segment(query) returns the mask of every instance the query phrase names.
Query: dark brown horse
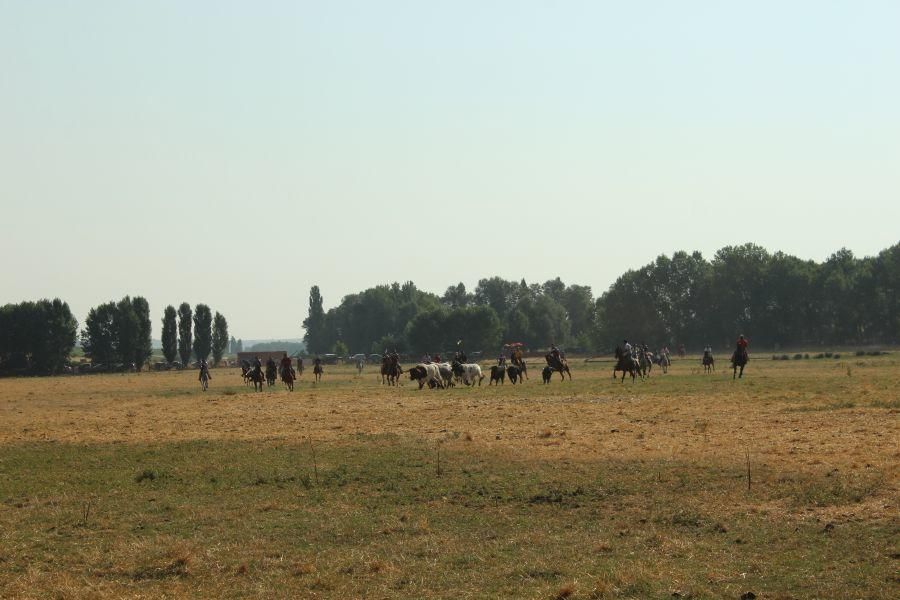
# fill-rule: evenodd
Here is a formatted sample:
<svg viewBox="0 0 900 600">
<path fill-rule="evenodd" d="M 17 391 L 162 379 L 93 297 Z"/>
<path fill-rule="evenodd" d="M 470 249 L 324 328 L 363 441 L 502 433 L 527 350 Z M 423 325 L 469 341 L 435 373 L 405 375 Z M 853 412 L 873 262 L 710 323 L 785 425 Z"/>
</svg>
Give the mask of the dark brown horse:
<svg viewBox="0 0 900 600">
<path fill-rule="evenodd" d="M 745 366 L 749 360 L 746 350 L 740 349 L 736 349 L 733 354 L 731 359 L 733 370 L 733 379 L 738 378 L 742 378 L 743 371 Z"/>
<path fill-rule="evenodd" d="M 625 354 L 621 348 L 617 346 L 615 350 L 615 357 L 617 361 L 613 373 L 613 377 L 615 380 L 617 371 L 623 371 L 622 380 L 623 382 L 626 374 L 631 374 L 633 380 L 634 382 L 639 374 L 643 380 L 643 375 L 638 362 L 633 356 Z"/>
<path fill-rule="evenodd" d="M 547 365 L 551 367 L 552 371 L 560 373 L 562 379 L 564 380 L 566 372 L 569 376 L 570 381 L 572 376 L 568 365 L 566 359 L 553 353 L 548 353 L 545 358 Z"/>
<path fill-rule="evenodd" d="M 254 386 L 254 390 L 262 392 L 265 381 L 265 377 L 262 371 L 258 369 L 251 369 L 245 374 L 245 378 L 248 382 L 252 382 Z"/>
<path fill-rule="evenodd" d="M 527 365 L 525 359 L 523 358 L 521 350 L 517 349 L 512 355 L 511 360 L 512 364 L 518 368 L 520 372 L 520 377 L 526 379 L 528 378 L 527 369 Z"/>
<path fill-rule="evenodd" d="M 294 390 L 294 383 L 296 376 L 294 369 L 291 367 L 283 367 L 281 370 L 281 380 L 290 392 Z"/>
<path fill-rule="evenodd" d="M 314 369 L 313 371 L 315 382 L 320 382 L 324 371 L 323 367 L 320 361 L 317 360 L 314 365 Z"/>
<path fill-rule="evenodd" d="M 381 373 L 382 379 L 382 384 L 393 385 L 398 385 L 400 376 L 403 372 L 403 371 L 396 356 L 388 356 L 386 355 L 382 357 Z"/>
<path fill-rule="evenodd" d="M 714 372 L 714 358 L 711 353 L 704 352 L 702 363 L 704 369 L 704 373 L 707 374 Z"/>
</svg>

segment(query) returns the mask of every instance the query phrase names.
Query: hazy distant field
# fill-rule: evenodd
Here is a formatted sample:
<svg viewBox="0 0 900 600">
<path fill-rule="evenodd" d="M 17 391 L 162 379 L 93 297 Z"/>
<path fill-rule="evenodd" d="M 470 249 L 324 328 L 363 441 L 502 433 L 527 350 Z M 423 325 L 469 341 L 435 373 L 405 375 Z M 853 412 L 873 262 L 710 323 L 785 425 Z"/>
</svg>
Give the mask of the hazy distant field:
<svg viewBox="0 0 900 600">
<path fill-rule="evenodd" d="M 0 597 L 214 597 L 609 598 L 738 597 L 751 591 L 759 598 L 895 598 L 900 596 L 898 460 L 900 456 L 900 362 L 895 356 L 773 362 L 768 356 L 751 359 L 743 381 L 732 382 L 730 371 L 704 377 L 695 359 L 676 361 L 669 374 L 634 384 L 611 381 L 611 363 L 572 363 L 574 380 L 542 386 L 537 363 L 525 385 L 437 391 L 382 387 L 373 367 L 359 379 L 352 368 L 327 367 L 324 382 L 315 387 L 307 370 L 296 391 L 249 392 L 235 370 L 214 370 L 211 391 L 200 393 L 195 372 L 0 380 Z"/>
</svg>

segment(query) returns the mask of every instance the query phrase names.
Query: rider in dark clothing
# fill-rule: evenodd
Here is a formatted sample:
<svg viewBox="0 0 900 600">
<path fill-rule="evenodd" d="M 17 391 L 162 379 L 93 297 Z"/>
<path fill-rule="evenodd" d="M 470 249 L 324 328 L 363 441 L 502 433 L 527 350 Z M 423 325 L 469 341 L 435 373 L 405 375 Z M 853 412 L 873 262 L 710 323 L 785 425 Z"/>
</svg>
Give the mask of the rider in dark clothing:
<svg viewBox="0 0 900 600">
<path fill-rule="evenodd" d="M 258 373 L 262 373 L 262 364 L 260 359 L 257 355 L 254 360 L 253 367 L 254 371 Z"/>
<path fill-rule="evenodd" d="M 198 376 L 198 380 L 202 380 L 204 371 L 206 375 L 209 380 L 212 379 L 207 362 L 204 359 L 200 364 L 200 372 Z"/>
</svg>

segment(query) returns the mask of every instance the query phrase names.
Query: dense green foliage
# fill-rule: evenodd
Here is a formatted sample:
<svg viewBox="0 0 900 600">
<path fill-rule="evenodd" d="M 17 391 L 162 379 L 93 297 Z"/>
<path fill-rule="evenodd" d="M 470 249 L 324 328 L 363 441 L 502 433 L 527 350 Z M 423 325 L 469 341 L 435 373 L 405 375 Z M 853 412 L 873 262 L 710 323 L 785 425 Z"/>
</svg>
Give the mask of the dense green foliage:
<svg viewBox="0 0 900 600">
<path fill-rule="evenodd" d="M 171 304 L 164 309 L 163 325 L 161 337 L 162 351 L 166 361 L 170 363 L 174 362 L 178 356 L 177 322 L 176 323 L 177 314 L 176 309 Z"/>
<path fill-rule="evenodd" d="M 342 340 L 352 352 L 380 352 L 386 348 L 415 353 L 449 350 L 461 339 L 466 349 L 492 351 L 505 342 L 521 342 L 535 350 L 557 342 L 571 350 L 608 351 L 624 338 L 653 345 L 684 345 L 695 350 L 707 344 L 726 348 L 740 332 L 748 336 L 756 347 L 803 345 L 891 343 L 900 342 L 900 243 L 875 256 L 858 259 L 844 248 L 820 264 L 778 252 L 773 254 L 754 244 L 721 248 L 709 261 L 698 252 L 663 255 L 642 268 L 626 272 L 596 300 L 589 286 L 564 284 L 559 278 L 541 284 L 495 278 L 481 279 L 471 294 L 462 283 L 448 287 L 442 297 L 418 290 L 412 282 L 378 286 L 344 297 L 340 305 L 323 313 L 319 287 L 310 292 L 310 316 L 304 322 L 309 350 L 318 353 L 332 348 Z"/>
<path fill-rule="evenodd" d="M 206 305 L 201 303 L 196 306 L 194 310 L 193 319 L 194 329 L 193 352 L 198 361 L 203 361 L 207 360 L 212 349 L 212 314 L 210 308 Z"/>
<path fill-rule="evenodd" d="M 151 326 L 148 302 L 143 298 L 126 296 L 117 302 L 107 302 L 91 309 L 81 333 L 81 342 L 85 355 L 91 358 L 93 363 L 109 365 L 133 363 L 138 370 L 142 369 L 152 353 L 151 344 Z"/>
<path fill-rule="evenodd" d="M 183 366 L 189 363 L 192 351 L 192 311 L 191 307 L 187 302 L 183 302 L 178 309 L 178 330 L 179 334 L 178 343 L 178 350 Z"/>
<path fill-rule="evenodd" d="M 224 316 L 217 311 L 215 314 L 213 322 L 212 345 L 211 349 L 213 357 L 213 364 L 218 365 L 229 343 L 227 321 Z"/>
<path fill-rule="evenodd" d="M 598 301 L 594 336 L 600 346 L 606 347 L 625 337 L 650 343 L 684 343 L 693 349 L 709 343 L 715 346 L 730 345 L 737 333 L 745 333 L 758 347 L 839 344 L 897 343 L 900 335 L 900 243 L 874 256 L 858 259 L 848 250 L 842 249 L 820 264 L 778 252 L 773 254 L 754 244 L 721 248 L 709 262 L 698 253 L 677 252 L 672 257 L 660 256 L 655 262 L 621 276 Z"/>
<path fill-rule="evenodd" d="M 59 372 L 65 365 L 71 352 L 75 345 L 78 325 L 67 303 L 58 299 L 50 300 L 44 299 L 36 302 L 23 302 L 16 304 L 8 304 L 0 307 L 0 368 L 14 368 L 31 369 L 43 373 Z"/>
</svg>

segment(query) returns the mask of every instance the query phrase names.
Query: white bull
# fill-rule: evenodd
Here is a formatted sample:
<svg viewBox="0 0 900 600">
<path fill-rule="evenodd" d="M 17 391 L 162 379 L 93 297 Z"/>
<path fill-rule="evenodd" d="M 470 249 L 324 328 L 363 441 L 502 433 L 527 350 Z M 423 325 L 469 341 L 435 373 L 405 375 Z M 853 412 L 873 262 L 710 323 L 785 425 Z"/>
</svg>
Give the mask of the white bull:
<svg viewBox="0 0 900 600">
<path fill-rule="evenodd" d="M 442 388 L 444 387 L 441 376 L 439 366 L 433 363 L 429 364 L 420 363 L 409 370 L 410 379 L 418 381 L 420 390 L 427 384 L 434 382 L 436 387 Z"/>
<path fill-rule="evenodd" d="M 466 385 L 474 385 L 476 382 L 480 386 L 484 376 L 481 368 L 479 364 L 471 363 L 462 364 L 463 370 L 463 380 Z"/>
</svg>

